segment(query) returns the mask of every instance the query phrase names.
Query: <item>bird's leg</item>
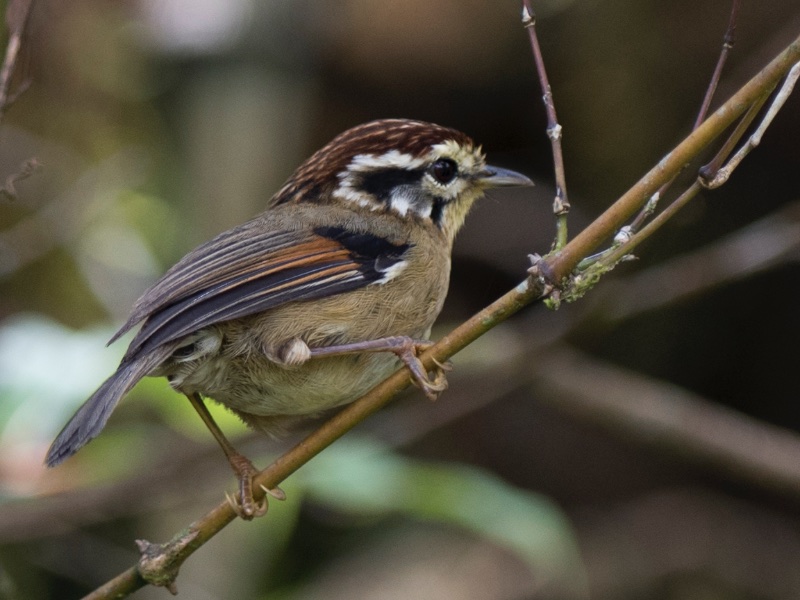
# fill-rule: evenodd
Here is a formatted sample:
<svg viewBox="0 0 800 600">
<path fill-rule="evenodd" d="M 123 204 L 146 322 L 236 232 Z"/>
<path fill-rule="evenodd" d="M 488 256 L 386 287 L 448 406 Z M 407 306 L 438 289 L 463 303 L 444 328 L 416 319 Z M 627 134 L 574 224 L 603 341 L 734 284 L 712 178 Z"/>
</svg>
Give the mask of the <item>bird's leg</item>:
<svg viewBox="0 0 800 600">
<path fill-rule="evenodd" d="M 448 364 L 443 364 L 436 361 L 435 376 L 431 379 L 418 357 L 420 353 L 433 345 L 432 341 L 415 339 L 407 336 L 392 336 L 378 339 L 316 348 L 308 348 L 300 339 L 295 339 L 289 342 L 290 346 L 283 356 L 294 355 L 299 357 L 312 358 L 368 352 L 392 352 L 403 362 L 410 372 L 414 383 L 419 386 L 429 399 L 435 400 L 441 392 L 448 388 L 445 372 L 451 368 Z M 298 348 L 299 343 L 303 345 L 304 349 Z"/>
<path fill-rule="evenodd" d="M 239 499 L 231 501 L 232 506 L 239 516 L 246 520 L 250 520 L 263 515 L 267 512 L 268 504 L 266 496 L 257 504 L 253 496 L 253 478 L 259 471 L 248 458 L 237 451 L 227 439 L 213 418 L 201 397 L 198 393 L 185 394 L 222 449 L 235 473 L 239 483 Z"/>
</svg>

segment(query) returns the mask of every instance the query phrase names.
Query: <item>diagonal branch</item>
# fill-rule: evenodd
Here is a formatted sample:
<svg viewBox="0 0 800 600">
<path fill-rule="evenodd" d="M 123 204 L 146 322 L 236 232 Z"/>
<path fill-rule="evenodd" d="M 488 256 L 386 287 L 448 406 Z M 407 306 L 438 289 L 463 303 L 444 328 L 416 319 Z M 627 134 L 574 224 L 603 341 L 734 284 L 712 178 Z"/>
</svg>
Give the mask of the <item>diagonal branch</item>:
<svg viewBox="0 0 800 600">
<path fill-rule="evenodd" d="M 529 379 L 539 401 L 555 404 L 558 410 L 572 415 L 583 421 L 593 423 L 656 449 L 679 455 L 729 477 L 733 480 L 778 493 L 792 501 L 800 499 L 800 444 L 796 433 L 778 426 L 758 421 L 674 385 L 642 376 L 592 358 L 566 346 L 557 345 L 538 357 L 535 374 Z"/>
<path fill-rule="evenodd" d="M 442 362 L 527 305 L 538 299 L 568 276 L 579 262 L 630 218 L 658 188 L 677 174 L 683 165 L 695 158 L 753 104 L 779 81 L 800 58 L 800 38 L 798 38 L 651 170 L 625 194 L 565 247 L 538 262 L 532 270 L 535 276 L 527 279 L 440 340 L 421 357 L 426 367 L 433 367 L 435 361 Z M 260 473 L 255 480 L 256 484 L 271 490 L 318 453 L 367 417 L 387 404 L 394 395 L 409 384 L 409 376 L 404 369 L 395 373 L 361 398 L 347 407 Z M 223 502 L 162 547 L 155 559 L 164 564 L 164 572 L 175 573 L 182 562 L 236 517 L 229 503 Z M 125 596 L 147 584 L 138 566 L 133 566 L 85 598 L 95 599 Z M 157 580 L 160 585 L 171 585 L 174 580 Z M 148 567 L 154 556 L 147 556 Z"/>
</svg>

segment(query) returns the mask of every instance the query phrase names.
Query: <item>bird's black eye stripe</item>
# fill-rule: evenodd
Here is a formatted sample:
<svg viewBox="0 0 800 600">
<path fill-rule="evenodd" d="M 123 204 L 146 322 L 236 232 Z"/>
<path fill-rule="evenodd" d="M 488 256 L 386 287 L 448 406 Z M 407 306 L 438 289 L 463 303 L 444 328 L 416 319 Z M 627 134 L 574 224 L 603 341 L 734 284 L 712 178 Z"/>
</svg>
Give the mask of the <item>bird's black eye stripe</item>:
<svg viewBox="0 0 800 600">
<path fill-rule="evenodd" d="M 372 196 L 382 202 L 387 202 L 391 199 L 392 191 L 399 187 L 417 184 L 422 179 L 423 171 L 419 169 L 389 168 L 382 168 L 362 173 L 356 187 L 364 192 Z"/>
<path fill-rule="evenodd" d="M 458 167 L 455 161 L 449 158 L 437 159 L 431 166 L 430 171 L 435 180 L 441 184 L 446 185 L 453 181 L 458 173 Z"/>
</svg>

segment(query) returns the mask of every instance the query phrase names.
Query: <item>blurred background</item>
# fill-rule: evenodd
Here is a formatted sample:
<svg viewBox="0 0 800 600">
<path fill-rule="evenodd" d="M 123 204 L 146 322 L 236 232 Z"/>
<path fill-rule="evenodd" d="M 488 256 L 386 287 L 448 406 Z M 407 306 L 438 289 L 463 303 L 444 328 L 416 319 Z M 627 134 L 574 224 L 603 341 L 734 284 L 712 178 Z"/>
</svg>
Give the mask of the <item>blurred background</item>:
<svg viewBox="0 0 800 600">
<path fill-rule="evenodd" d="M 257 213 L 300 162 L 341 130 L 376 117 L 414 117 L 462 129 L 483 145 L 492 163 L 523 171 L 537 182 L 535 190 L 495 192 L 475 209 L 456 244 L 451 291 L 434 338 L 523 280 L 529 253 L 547 253 L 554 234 L 552 162 L 532 59 L 516 1 L 460 0 L 148 0 L 117 2 L 36 0 L 13 86 L 31 82 L 0 124 L 0 182 L 34 158 L 42 166 L 0 200 L 0 599 L 79 598 L 137 561 L 135 538 L 164 542 L 235 489 L 228 464 L 188 404 L 161 380 L 144 380 L 117 410 L 102 435 L 63 466 L 46 472 L 41 465 L 46 448 L 71 414 L 116 366 L 126 344 L 104 345 L 142 291 L 190 248 Z M 800 598 L 800 408 L 798 401 L 800 193 L 800 92 L 795 92 L 759 146 L 723 188 L 700 196 L 582 300 L 553 312 L 540 305 L 525 310 L 454 358 L 449 391 L 433 404 L 411 390 L 284 482 L 287 499 L 254 523 L 234 522 L 182 567 L 177 586 L 184 598 L 300 599 L 339 598 L 699 600 Z M 689 132 L 720 49 L 731 5 L 726 0 L 535 1 L 539 34 L 563 130 L 572 235 L 599 214 Z M 743 2 L 734 48 L 717 97 L 717 106 L 800 33 L 800 5 L 794 0 Z M 256 463 L 264 466 L 303 433 L 279 442 L 254 435 L 220 410 L 221 425 Z M 165 598 L 166 590 L 143 589 L 137 598 Z"/>
</svg>

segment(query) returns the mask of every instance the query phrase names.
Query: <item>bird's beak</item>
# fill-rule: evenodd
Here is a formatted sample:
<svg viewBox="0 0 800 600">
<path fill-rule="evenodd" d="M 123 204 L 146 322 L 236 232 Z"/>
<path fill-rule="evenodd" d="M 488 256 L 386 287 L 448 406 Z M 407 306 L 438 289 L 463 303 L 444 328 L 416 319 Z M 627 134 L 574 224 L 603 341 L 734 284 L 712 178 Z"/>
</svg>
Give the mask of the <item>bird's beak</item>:
<svg viewBox="0 0 800 600">
<path fill-rule="evenodd" d="M 526 176 L 512 170 L 491 166 L 486 166 L 484 170 L 478 175 L 478 181 L 487 187 L 502 187 L 525 186 L 534 186 L 533 181 Z"/>
</svg>

